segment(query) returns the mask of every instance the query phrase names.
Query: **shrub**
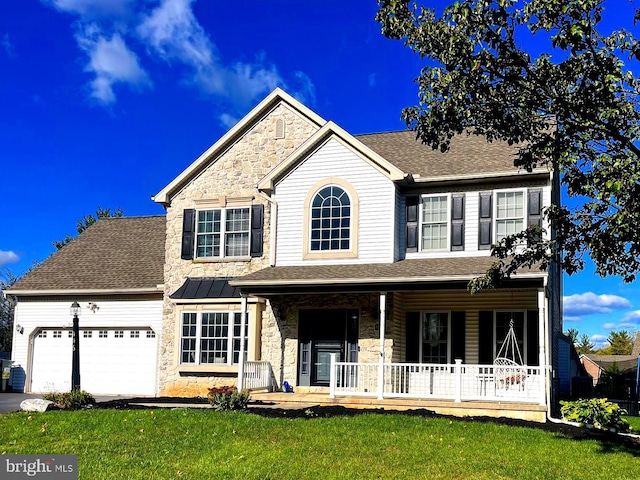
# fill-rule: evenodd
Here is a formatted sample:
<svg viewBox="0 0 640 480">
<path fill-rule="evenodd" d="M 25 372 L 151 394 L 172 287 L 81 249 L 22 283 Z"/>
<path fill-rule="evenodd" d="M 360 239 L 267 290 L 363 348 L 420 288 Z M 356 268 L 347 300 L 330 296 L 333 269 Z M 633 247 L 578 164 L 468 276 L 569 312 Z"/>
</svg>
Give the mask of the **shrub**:
<svg viewBox="0 0 640 480">
<path fill-rule="evenodd" d="M 591 399 L 581 399 L 574 401 L 561 401 L 561 414 L 566 420 L 580 423 L 602 429 L 608 429 L 616 431 L 627 432 L 631 430 L 628 422 L 621 416 L 628 414 L 625 410 L 621 408 L 616 403 L 610 402 L 605 398 L 595 398 Z"/>
<path fill-rule="evenodd" d="M 207 396 L 210 404 L 217 410 L 225 411 L 226 410 L 238 410 L 245 409 L 249 400 L 249 393 L 246 391 L 240 391 L 235 387 L 229 386 L 228 386 L 210 388 Z"/>
<path fill-rule="evenodd" d="M 59 393 L 61 392 L 52 392 L 43 394 L 43 399 L 51 401 L 59 408 L 62 409 L 75 410 L 89 406 L 95 405 L 95 398 L 89 393 L 83 390 L 76 390 L 74 391 Z"/>
</svg>

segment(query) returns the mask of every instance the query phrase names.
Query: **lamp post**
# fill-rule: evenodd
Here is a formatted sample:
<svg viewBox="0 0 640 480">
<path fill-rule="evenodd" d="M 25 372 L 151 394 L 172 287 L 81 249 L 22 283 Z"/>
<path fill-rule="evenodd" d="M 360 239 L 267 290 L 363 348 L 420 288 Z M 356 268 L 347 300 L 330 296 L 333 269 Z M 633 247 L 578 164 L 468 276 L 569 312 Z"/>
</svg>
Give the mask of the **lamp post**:
<svg viewBox="0 0 640 480">
<path fill-rule="evenodd" d="M 80 365 L 79 342 L 79 317 L 81 308 L 77 301 L 74 301 L 70 310 L 73 317 L 73 325 L 72 330 L 73 334 L 72 339 L 73 343 L 72 360 L 72 367 L 71 390 L 76 391 L 80 390 Z"/>
</svg>

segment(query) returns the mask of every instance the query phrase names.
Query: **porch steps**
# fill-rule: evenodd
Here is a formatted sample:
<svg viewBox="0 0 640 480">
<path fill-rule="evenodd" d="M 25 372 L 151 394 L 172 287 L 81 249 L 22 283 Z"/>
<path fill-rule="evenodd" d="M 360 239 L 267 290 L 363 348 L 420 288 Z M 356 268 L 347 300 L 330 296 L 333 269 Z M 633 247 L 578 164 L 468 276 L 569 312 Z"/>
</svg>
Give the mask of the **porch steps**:
<svg viewBox="0 0 640 480">
<path fill-rule="evenodd" d="M 290 408 L 302 408 L 319 405 L 324 406 L 342 406 L 346 408 L 363 409 L 378 409 L 402 411 L 417 409 L 424 409 L 432 411 L 438 414 L 462 417 L 474 417 L 511 418 L 545 423 L 546 419 L 546 407 L 537 404 L 475 401 L 454 402 L 449 400 L 425 399 L 387 398 L 381 400 L 369 397 L 342 397 L 330 398 L 327 393 L 251 392 L 251 401 L 255 406 Z"/>
</svg>

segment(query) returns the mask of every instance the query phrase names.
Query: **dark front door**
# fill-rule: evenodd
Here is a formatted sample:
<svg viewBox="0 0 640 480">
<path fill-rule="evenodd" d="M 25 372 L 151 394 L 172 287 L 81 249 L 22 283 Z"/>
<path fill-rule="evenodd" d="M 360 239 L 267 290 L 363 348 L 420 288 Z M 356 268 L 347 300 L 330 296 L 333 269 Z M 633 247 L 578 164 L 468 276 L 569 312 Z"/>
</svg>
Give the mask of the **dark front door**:
<svg viewBox="0 0 640 480">
<path fill-rule="evenodd" d="M 298 384 L 302 386 L 328 386 L 330 378 L 330 364 L 331 354 L 335 352 L 338 361 L 357 361 L 358 316 L 358 311 L 350 309 L 312 309 L 299 311 L 299 353 Z"/>
</svg>

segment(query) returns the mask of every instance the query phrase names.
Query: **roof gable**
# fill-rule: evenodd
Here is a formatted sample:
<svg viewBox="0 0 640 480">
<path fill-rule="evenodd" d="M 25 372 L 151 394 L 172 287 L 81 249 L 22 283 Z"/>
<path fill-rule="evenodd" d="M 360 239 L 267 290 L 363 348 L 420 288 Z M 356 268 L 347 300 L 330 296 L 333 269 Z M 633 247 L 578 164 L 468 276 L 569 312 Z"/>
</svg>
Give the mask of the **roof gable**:
<svg viewBox="0 0 640 480">
<path fill-rule="evenodd" d="M 276 183 L 301 162 L 302 162 L 319 149 L 331 139 L 335 139 L 344 146 L 391 180 L 396 181 L 405 179 L 408 175 L 394 165 L 334 123 L 329 121 L 285 160 L 278 165 L 258 183 L 258 188 L 267 191 L 271 191 Z"/>
<path fill-rule="evenodd" d="M 159 192 L 151 198 L 156 202 L 166 205 L 170 203 L 171 199 L 181 188 L 238 140 L 270 111 L 280 104 L 284 103 L 305 118 L 319 127 L 324 124 L 325 120 L 300 102 L 279 88 L 277 88 L 255 107 L 232 128 L 202 154 L 170 183 Z"/>
</svg>

